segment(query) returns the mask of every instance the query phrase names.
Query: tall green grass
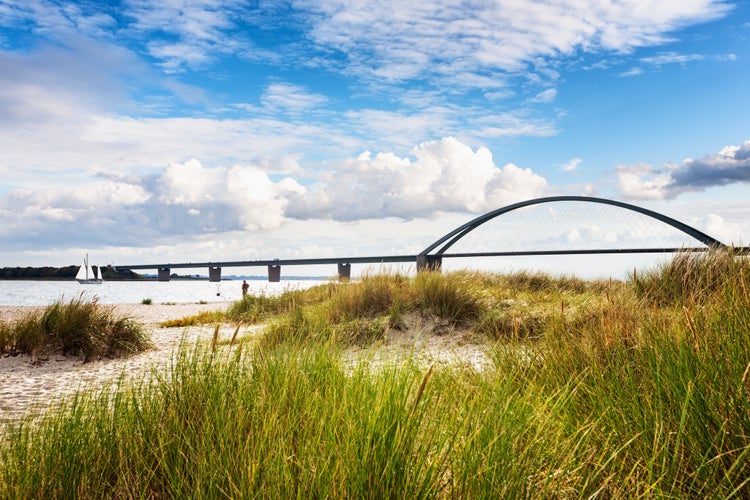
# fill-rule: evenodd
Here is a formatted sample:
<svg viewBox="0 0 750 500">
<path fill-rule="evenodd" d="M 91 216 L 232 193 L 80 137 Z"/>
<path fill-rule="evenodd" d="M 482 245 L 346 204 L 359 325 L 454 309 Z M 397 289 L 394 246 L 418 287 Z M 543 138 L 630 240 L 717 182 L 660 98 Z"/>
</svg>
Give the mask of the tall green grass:
<svg viewBox="0 0 750 500">
<path fill-rule="evenodd" d="M 552 277 L 542 274 L 532 275 L 525 273 L 500 276 L 465 271 L 444 274 L 429 272 L 410 278 L 397 274 L 365 276 L 355 282 L 331 284 L 312 290 L 310 295 L 292 301 L 282 296 L 277 301 L 288 305 L 277 309 L 268 326 L 265 341 L 268 345 L 294 339 L 305 342 L 315 339 L 324 342 L 333 340 L 347 344 L 365 345 L 386 338 L 388 332 L 407 328 L 406 318 L 415 316 L 436 323 L 435 333 L 444 333 L 456 329 L 469 330 L 486 339 L 539 338 L 550 323 L 558 320 L 561 310 L 569 316 L 588 315 L 587 308 L 606 301 L 609 292 L 620 293 L 622 283 L 588 282 L 567 277 Z"/>
<path fill-rule="evenodd" d="M 726 260 L 721 266 L 708 254 L 691 266 L 706 266 L 733 278 L 657 301 L 647 290 L 668 288 L 672 271 L 663 268 L 641 273 L 637 283 L 573 283 L 541 276 L 433 275 L 416 279 L 377 277 L 360 289 L 337 285 L 318 290 L 316 300 L 300 299 L 280 315 L 285 334 L 254 347 L 246 343 L 229 348 L 181 347 L 170 369 L 134 386 L 122 384 L 109 391 L 83 393 L 36 424 L 26 421 L 7 427 L 0 448 L 0 498 L 53 497 L 71 495 L 90 497 L 160 497 L 509 498 L 744 498 L 750 496 L 750 285 L 744 259 Z M 495 366 L 481 371 L 462 366 L 422 367 L 407 356 L 385 364 L 344 362 L 340 347 L 349 341 L 337 328 L 357 320 L 390 321 L 394 309 L 424 308 L 425 314 L 442 314 L 463 328 L 481 326 L 489 310 L 541 318 L 536 336 L 485 335 Z M 465 304 L 477 304 L 471 315 L 458 315 L 456 311 L 472 310 Z"/>
<path fill-rule="evenodd" d="M 0 353 L 15 354 L 27 354 L 37 358 L 56 352 L 80 356 L 87 360 L 103 357 L 111 358 L 131 354 L 149 348 L 150 343 L 141 326 L 128 318 L 116 316 L 111 308 L 100 305 L 96 299 L 86 300 L 81 296 L 68 302 L 59 301 L 47 307 L 40 312 L 30 313 L 15 322 L 0 322 Z"/>
</svg>

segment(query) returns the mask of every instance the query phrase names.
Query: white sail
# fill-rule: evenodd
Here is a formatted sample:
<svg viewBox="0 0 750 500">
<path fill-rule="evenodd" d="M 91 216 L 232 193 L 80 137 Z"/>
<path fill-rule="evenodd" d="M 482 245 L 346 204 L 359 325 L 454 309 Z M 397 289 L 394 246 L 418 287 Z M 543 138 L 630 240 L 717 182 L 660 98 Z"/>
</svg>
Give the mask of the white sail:
<svg viewBox="0 0 750 500">
<path fill-rule="evenodd" d="M 89 264 L 88 259 L 88 255 L 86 255 L 83 264 L 79 269 L 77 273 L 75 278 L 78 282 L 84 284 L 99 283 L 103 282 L 100 274 L 101 270 L 99 266 L 96 273 Z"/>
<path fill-rule="evenodd" d="M 80 267 L 75 277 L 76 280 L 84 280 L 88 279 L 86 275 L 86 266 L 84 265 Z"/>
</svg>

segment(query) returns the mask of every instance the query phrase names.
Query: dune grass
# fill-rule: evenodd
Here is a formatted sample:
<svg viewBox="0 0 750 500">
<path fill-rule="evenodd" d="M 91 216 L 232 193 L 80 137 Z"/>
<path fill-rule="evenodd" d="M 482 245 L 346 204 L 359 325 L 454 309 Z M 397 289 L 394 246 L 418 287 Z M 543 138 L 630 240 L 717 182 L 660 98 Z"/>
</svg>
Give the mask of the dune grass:
<svg viewBox="0 0 750 500">
<path fill-rule="evenodd" d="M 623 290 L 624 283 L 608 281 L 587 281 L 571 277 L 554 277 L 544 274 L 518 273 L 507 276 L 465 271 L 444 274 L 423 272 L 412 279 L 398 273 L 367 275 L 356 281 L 329 283 L 303 291 L 291 290 L 276 296 L 247 296 L 231 305 L 226 312 L 207 312 L 162 323 L 166 327 L 179 327 L 210 323 L 267 324 L 264 340 L 266 347 L 278 343 L 296 340 L 307 343 L 314 339 L 322 342 L 335 341 L 350 345 L 367 345 L 384 339 L 390 331 L 408 328 L 406 319 L 416 317 L 436 323 L 435 329 L 445 333 L 457 328 L 473 332 L 482 339 L 540 338 L 547 327 L 562 315 L 572 318 L 578 315 L 588 316 L 590 308 L 598 306 Z"/>
<path fill-rule="evenodd" d="M 675 263 L 642 274 L 626 283 L 590 282 L 529 275 L 500 276 L 466 273 L 404 277 L 373 277 L 363 288 L 329 284 L 313 293 L 315 300 L 299 297 L 283 306 L 280 322 L 287 327 L 271 342 L 235 345 L 232 349 L 182 346 L 170 369 L 135 385 L 122 383 L 109 391 L 84 393 L 35 424 L 26 421 L 7 427 L 0 448 L 0 498 L 77 496 L 142 497 L 521 498 L 746 498 L 750 493 L 750 266 L 745 258 L 706 255 L 679 265 L 707 266 L 724 277 L 692 286 L 672 285 Z M 499 329 L 497 334 L 484 334 L 495 365 L 482 371 L 460 366 L 425 367 L 406 357 L 383 365 L 364 360 L 354 365 L 344 363 L 341 350 L 350 340 L 335 329 L 353 321 L 385 321 L 409 308 L 421 308 L 463 327 L 485 325 L 489 314 L 539 318 L 532 336 Z"/>
<path fill-rule="evenodd" d="M 100 305 L 96 299 L 86 300 L 81 296 L 66 302 L 60 300 L 39 312 L 31 313 L 14 322 L 0 322 L 0 354 L 27 354 L 37 360 L 55 352 L 83 357 L 86 361 L 97 358 L 109 358 L 120 357 L 144 350 L 150 347 L 150 343 L 141 326 L 128 318 L 115 316 L 111 308 Z"/>
</svg>

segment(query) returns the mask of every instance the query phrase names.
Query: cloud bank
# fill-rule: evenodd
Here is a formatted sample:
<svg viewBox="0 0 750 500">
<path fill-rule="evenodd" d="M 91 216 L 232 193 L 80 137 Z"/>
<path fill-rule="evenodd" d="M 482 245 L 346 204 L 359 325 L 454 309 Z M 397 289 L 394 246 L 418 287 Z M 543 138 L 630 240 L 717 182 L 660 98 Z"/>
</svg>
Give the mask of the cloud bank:
<svg viewBox="0 0 750 500">
<path fill-rule="evenodd" d="M 697 159 L 686 159 L 677 165 L 667 165 L 665 169 L 659 170 L 650 165 L 630 166 L 621 166 L 617 167 L 618 189 L 621 194 L 629 199 L 644 200 L 672 199 L 686 192 L 700 192 L 712 187 L 729 185 L 729 184 L 750 182 L 750 139 L 739 146 L 727 146 L 717 153 Z"/>
<path fill-rule="evenodd" d="M 523 199 L 539 196 L 547 185 L 546 178 L 510 163 L 498 168 L 487 148 L 474 149 L 449 136 L 439 141 L 425 142 L 414 148 L 412 158 L 383 153 L 373 155 L 369 152 L 337 162 L 327 172 L 306 171 L 297 165 L 290 169 L 286 162 L 205 167 L 198 159 L 171 163 L 155 174 L 122 176 L 106 175 L 66 187 L 12 190 L 0 197 L 0 219 L 3 223 L 0 233 L 4 247 L 43 246 L 46 239 L 61 244 L 88 242 L 111 245 L 155 245 L 163 238 L 182 235 L 191 236 L 237 231 L 253 232 L 280 228 L 287 220 L 313 220 L 356 221 L 388 217 L 403 219 L 430 217 L 440 213 L 480 213 Z"/>
</svg>

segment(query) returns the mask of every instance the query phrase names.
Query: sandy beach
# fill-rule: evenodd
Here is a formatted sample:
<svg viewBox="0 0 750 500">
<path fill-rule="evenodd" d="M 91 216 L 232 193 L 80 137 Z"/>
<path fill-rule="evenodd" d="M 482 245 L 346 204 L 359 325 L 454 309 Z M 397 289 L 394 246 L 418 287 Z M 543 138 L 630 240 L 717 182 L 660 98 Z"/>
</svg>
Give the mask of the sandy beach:
<svg viewBox="0 0 750 500">
<path fill-rule="evenodd" d="M 148 375 L 153 367 L 167 366 L 174 351 L 183 340 L 191 345 L 200 339 L 211 340 L 216 327 L 212 325 L 182 328 L 163 328 L 158 325 L 164 321 L 186 317 L 204 311 L 224 310 L 228 303 L 183 303 L 154 305 L 134 304 L 112 305 L 116 314 L 131 318 L 142 324 L 148 333 L 154 348 L 124 359 L 107 359 L 84 362 L 79 358 L 57 354 L 40 363 L 33 363 L 29 356 L 0 356 L 0 422 L 12 421 L 37 408 L 44 408 L 79 389 L 98 389 L 122 376 L 132 379 Z M 386 342 L 375 347 L 349 350 L 344 353 L 346 362 L 354 362 L 364 357 L 379 363 L 396 359 L 405 353 L 416 357 L 425 364 L 467 364 L 475 368 L 481 368 L 489 363 L 484 349 L 459 332 L 444 332 L 436 336 L 434 325 L 418 323 L 405 331 L 389 336 Z M 12 321 L 38 308 L 0 306 L 0 320 Z M 220 328 L 220 338 L 231 338 L 235 328 L 227 323 Z M 261 332 L 263 326 L 249 326 L 240 331 L 240 335 Z"/>
<path fill-rule="evenodd" d="M 96 389 L 107 383 L 115 380 L 122 375 L 126 377 L 146 376 L 153 365 L 165 365 L 171 358 L 172 353 L 182 340 L 192 343 L 201 338 L 212 338 L 214 326 L 183 328 L 160 328 L 159 323 L 167 320 L 185 317 L 204 311 L 222 310 L 227 307 L 227 303 L 202 304 L 147 305 L 137 304 L 106 306 L 113 307 L 117 315 L 132 318 L 143 325 L 150 337 L 155 348 L 127 358 L 97 360 L 84 363 L 79 357 L 54 355 L 44 362 L 34 364 L 29 356 L 0 356 L 0 422 L 14 419 L 24 414 L 34 407 L 43 407 L 83 387 Z M 0 308 L 0 320 L 12 321 L 38 308 L 32 307 L 4 307 Z M 232 335 L 235 331 L 227 324 L 220 332 L 224 335 Z"/>
</svg>

